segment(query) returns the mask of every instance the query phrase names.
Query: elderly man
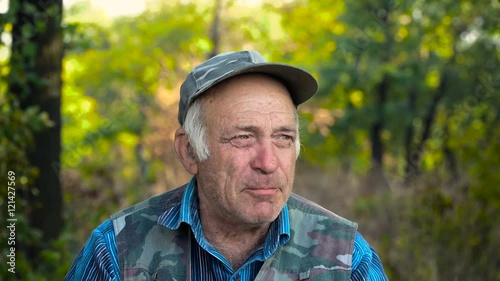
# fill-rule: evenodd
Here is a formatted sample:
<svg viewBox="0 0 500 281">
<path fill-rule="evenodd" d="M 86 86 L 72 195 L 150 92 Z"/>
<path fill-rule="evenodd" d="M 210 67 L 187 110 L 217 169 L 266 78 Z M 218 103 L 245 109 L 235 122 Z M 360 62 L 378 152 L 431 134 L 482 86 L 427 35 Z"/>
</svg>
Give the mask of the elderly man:
<svg viewBox="0 0 500 281">
<path fill-rule="evenodd" d="M 255 50 L 221 54 L 206 61 L 192 70 L 181 87 L 178 119 L 181 126 L 175 133 L 175 150 L 183 166 L 194 177 L 186 185 L 152 198 L 112 216 L 95 230 L 85 246 L 76 258 L 65 280 L 336 280 L 387 280 L 378 256 L 357 231 L 357 225 L 311 202 L 292 193 L 296 160 L 300 152 L 297 106 L 317 92 L 317 81 L 308 73 L 293 66 L 266 62 Z"/>
</svg>

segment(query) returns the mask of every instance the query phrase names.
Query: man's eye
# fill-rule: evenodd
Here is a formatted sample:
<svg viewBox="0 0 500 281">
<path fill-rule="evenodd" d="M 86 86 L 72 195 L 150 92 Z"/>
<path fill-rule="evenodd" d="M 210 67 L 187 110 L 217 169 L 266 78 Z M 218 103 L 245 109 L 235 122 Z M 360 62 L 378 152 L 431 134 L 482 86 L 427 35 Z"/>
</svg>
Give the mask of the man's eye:
<svg viewBox="0 0 500 281">
<path fill-rule="evenodd" d="M 237 135 L 232 138 L 231 138 L 230 142 L 233 146 L 238 147 L 246 147 L 250 146 L 255 142 L 255 138 L 250 134 L 245 134 L 241 135 Z"/>
<path fill-rule="evenodd" d="M 278 136 L 278 139 L 281 141 L 294 141 L 294 136 L 285 134 L 282 134 Z"/>
<path fill-rule="evenodd" d="M 279 147 L 286 148 L 290 147 L 294 141 L 294 137 L 290 135 L 283 134 L 278 136 L 276 143 Z"/>
</svg>

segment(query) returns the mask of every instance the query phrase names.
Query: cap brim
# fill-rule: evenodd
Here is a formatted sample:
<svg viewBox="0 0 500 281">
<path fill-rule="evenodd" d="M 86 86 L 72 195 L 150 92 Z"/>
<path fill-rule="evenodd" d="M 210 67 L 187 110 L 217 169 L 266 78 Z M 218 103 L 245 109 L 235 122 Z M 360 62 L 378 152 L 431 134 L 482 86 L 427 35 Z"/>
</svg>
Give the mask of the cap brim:
<svg viewBox="0 0 500 281">
<path fill-rule="evenodd" d="M 215 85 L 221 82 L 238 75 L 250 73 L 258 73 L 267 74 L 281 81 L 287 88 L 290 93 L 293 103 L 297 106 L 311 98 L 318 90 L 318 84 L 315 78 L 309 73 L 299 68 L 284 64 L 274 63 L 260 63 L 262 64 L 252 65 L 227 74 L 207 85 L 192 97 L 191 96 L 191 101 L 193 100 L 199 95 Z"/>
</svg>

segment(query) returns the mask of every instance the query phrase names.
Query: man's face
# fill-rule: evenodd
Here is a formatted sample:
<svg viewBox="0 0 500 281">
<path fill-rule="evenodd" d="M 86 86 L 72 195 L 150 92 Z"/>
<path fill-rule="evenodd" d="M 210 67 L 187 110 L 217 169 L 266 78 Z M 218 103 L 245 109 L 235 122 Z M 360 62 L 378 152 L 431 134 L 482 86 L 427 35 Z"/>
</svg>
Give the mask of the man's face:
<svg viewBox="0 0 500 281">
<path fill-rule="evenodd" d="M 238 76 L 220 85 L 202 101 L 206 118 L 207 136 L 210 154 L 208 159 L 200 163 L 197 178 L 201 212 L 214 218 L 232 224 L 255 226 L 271 222 L 276 219 L 291 193 L 294 177 L 296 154 L 295 143 L 297 136 L 295 109 L 286 87 L 277 81 L 267 76 L 254 74 Z"/>
</svg>

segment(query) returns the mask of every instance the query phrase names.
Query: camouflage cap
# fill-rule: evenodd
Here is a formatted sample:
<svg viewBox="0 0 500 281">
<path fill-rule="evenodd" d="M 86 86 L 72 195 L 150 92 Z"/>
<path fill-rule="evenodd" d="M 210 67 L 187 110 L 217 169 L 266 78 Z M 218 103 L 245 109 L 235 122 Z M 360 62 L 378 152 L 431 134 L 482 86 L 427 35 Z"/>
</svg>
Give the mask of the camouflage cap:
<svg viewBox="0 0 500 281">
<path fill-rule="evenodd" d="M 281 81 L 287 88 L 295 105 L 297 106 L 307 100 L 315 94 L 318 88 L 317 82 L 313 76 L 306 71 L 299 68 L 284 64 L 267 62 L 257 51 L 240 51 L 234 52 L 223 53 L 211 58 L 192 69 L 181 86 L 178 116 L 179 123 L 183 125 L 188 108 L 194 99 L 206 91 L 213 86 L 227 79 L 241 74 L 250 73 L 257 73 L 268 74 Z"/>
</svg>

